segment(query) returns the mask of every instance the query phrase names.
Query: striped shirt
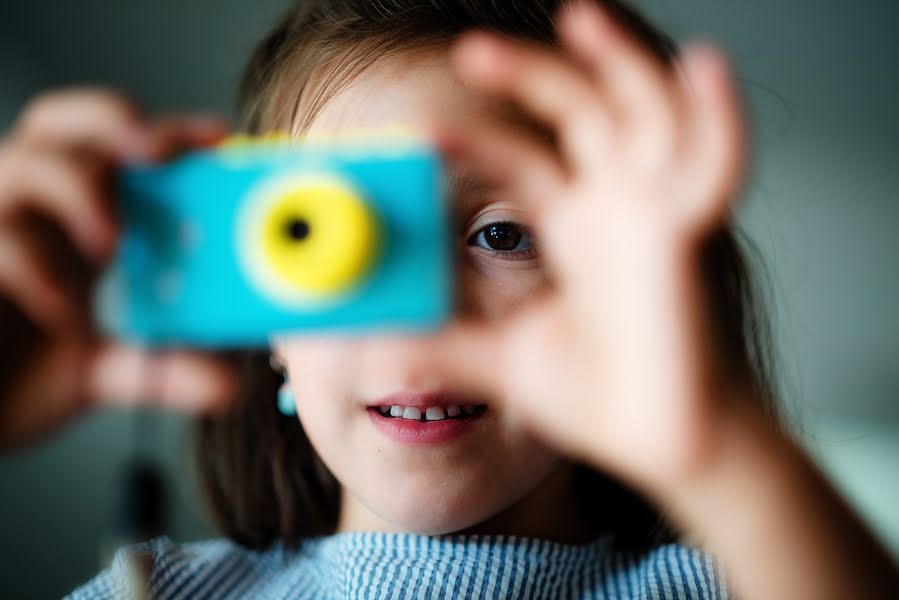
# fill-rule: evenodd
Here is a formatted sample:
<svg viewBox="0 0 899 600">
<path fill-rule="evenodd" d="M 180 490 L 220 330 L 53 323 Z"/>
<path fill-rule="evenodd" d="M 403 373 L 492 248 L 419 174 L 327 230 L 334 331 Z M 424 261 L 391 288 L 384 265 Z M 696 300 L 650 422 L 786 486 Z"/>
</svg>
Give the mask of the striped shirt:
<svg viewBox="0 0 899 600">
<path fill-rule="evenodd" d="M 279 543 L 264 551 L 250 550 L 223 539 L 179 545 L 164 537 L 119 550 L 111 567 L 67 597 L 72 600 L 135 598 L 189 599 L 226 598 L 438 600 L 462 598 L 493 599 L 728 599 L 722 571 L 714 560 L 697 550 L 678 545 L 665 545 L 636 557 L 616 552 L 607 536 L 585 545 L 566 545 L 539 539 L 502 536 L 433 536 L 363 532 L 345 532 L 323 537 L 306 539 L 291 551 Z"/>
</svg>

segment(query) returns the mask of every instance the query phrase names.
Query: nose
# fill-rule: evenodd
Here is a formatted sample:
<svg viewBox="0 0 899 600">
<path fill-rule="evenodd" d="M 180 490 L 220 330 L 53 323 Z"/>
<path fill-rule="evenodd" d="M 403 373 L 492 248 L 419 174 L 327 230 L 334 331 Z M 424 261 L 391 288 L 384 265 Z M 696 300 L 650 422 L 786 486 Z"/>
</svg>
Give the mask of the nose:
<svg viewBox="0 0 899 600">
<path fill-rule="evenodd" d="M 434 374 L 430 358 L 422 353 L 414 337 L 399 336 L 368 341 L 364 341 L 358 365 L 360 371 L 357 375 L 360 381 L 369 383 L 365 386 L 376 388 L 366 390 L 371 397 L 387 395 L 399 391 L 409 391 L 419 393 L 427 393 L 440 390 L 444 385 Z"/>
</svg>

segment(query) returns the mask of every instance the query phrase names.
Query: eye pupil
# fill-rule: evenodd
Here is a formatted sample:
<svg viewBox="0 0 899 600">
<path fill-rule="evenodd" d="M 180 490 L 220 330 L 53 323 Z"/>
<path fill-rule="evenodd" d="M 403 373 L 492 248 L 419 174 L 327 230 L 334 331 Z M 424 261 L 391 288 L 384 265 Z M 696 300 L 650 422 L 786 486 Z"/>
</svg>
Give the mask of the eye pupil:
<svg viewBox="0 0 899 600">
<path fill-rule="evenodd" d="M 490 247 L 497 250 L 511 250 L 517 247 L 521 240 L 522 234 L 521 230 L 513 224 L 507 223 L 497 223 L 489 226 L 484 230 L 485 240 Z"/>
<path fill-rule="evenodd" d="M 287 222 L 285 229 L 288 237 L 295 241 L 301 241 L 309 235 L 309 225 L 304 219 L 298 218 L 293 218 Z"/>
</svg>

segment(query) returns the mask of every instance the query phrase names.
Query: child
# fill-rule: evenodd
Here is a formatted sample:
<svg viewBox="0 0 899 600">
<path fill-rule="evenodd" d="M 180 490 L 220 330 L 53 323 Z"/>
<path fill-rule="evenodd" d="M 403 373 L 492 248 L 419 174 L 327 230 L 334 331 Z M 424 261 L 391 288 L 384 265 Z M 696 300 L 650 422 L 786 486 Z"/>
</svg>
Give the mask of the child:
<svg viewBox="0 0 899 600">
<path fill-rule="evenodd" d="M 747 598 L 883 598 L 896 585 L 896 568 L 775 421 L 744 265 L 726 222 L 742 173 L 745 145 L 738 103 L 726 66 L 715 50 L 693 45 L 675 56 L 669 41 L 616 0 L 578 3 L 557 12 L 557 1 L 525 0 L 510 3 L 446 0 L 307 0 L 299 2 L 257 51 L 244 81 L 244 107 L 249 131 L 334 132 L 400 121 L 426 123 L 450 162 L 459 244 L 457 317 L 442 333 L 428 337 L 289 336 L 275 340 L 272 353 L 285 370 L 299 418 L 278 414 L 274 397 L 278 382 L 261 357 L 247 357 L 244 397 L 226 414 L 200 423 L 198 455 L 205 490 L 228 540 L 181 545 L 162 539 L 121 551 L 113 567 L 73 594 L 73 598 L 121 597 L 136 592 L 129 574 L 142 571 L 152 597 L 579 598 L 718 598 L 733 590 Z M 195 410 L 220 406 L 236 385 L 230 371 L 210 357 L 179 353 L 149 359 L 134 349 L 95 339 L 73 324 L 70 302 L 40 264 L 33 228 L 8 217 L 0 235 L 9 252 L 0 285 L 46 331 L 40 360 L 28 361 L 1 438 L 14 443 L 70 413 L 83 398 L 161 399 Z M 26 112 L 9 142 L 0 175 L 6 215 L 21 215 L 25 199 L 63 225 L 79 249 L 100 261 L 108 255 L 116 235 L 93 177 L 125 156 L 160 157 L 176 148 L 211 142 L 223 133 L 214 122 L 188 120 L 147 127 L 110 95 L 84 93 L 44 98 Z M 135 374 L 151 361 L 155 389 L 142 389 Z"/>
</svg>

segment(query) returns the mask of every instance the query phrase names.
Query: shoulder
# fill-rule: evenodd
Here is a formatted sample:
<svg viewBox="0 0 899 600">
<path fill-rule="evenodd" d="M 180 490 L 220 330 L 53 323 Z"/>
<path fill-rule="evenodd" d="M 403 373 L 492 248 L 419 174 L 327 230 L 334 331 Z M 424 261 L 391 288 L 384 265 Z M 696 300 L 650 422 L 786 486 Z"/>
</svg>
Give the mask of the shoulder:
<svg viewBox="0 0 899 600">
<path fill-rule="evenodd" d="M 163 537 L 143 543 L 125 547 L 117 552 L 111 566 L 68 596 L 66 600 L 91 600 L 129 598 L 218 597 L 225 594 L 253 588 L 262 581 L 274 586 L 290 575 L 285 572 L 288 554 L 278 545 L 266 551 L 251 550 L 225 539 L 179 544 Z"/>
</svg>

